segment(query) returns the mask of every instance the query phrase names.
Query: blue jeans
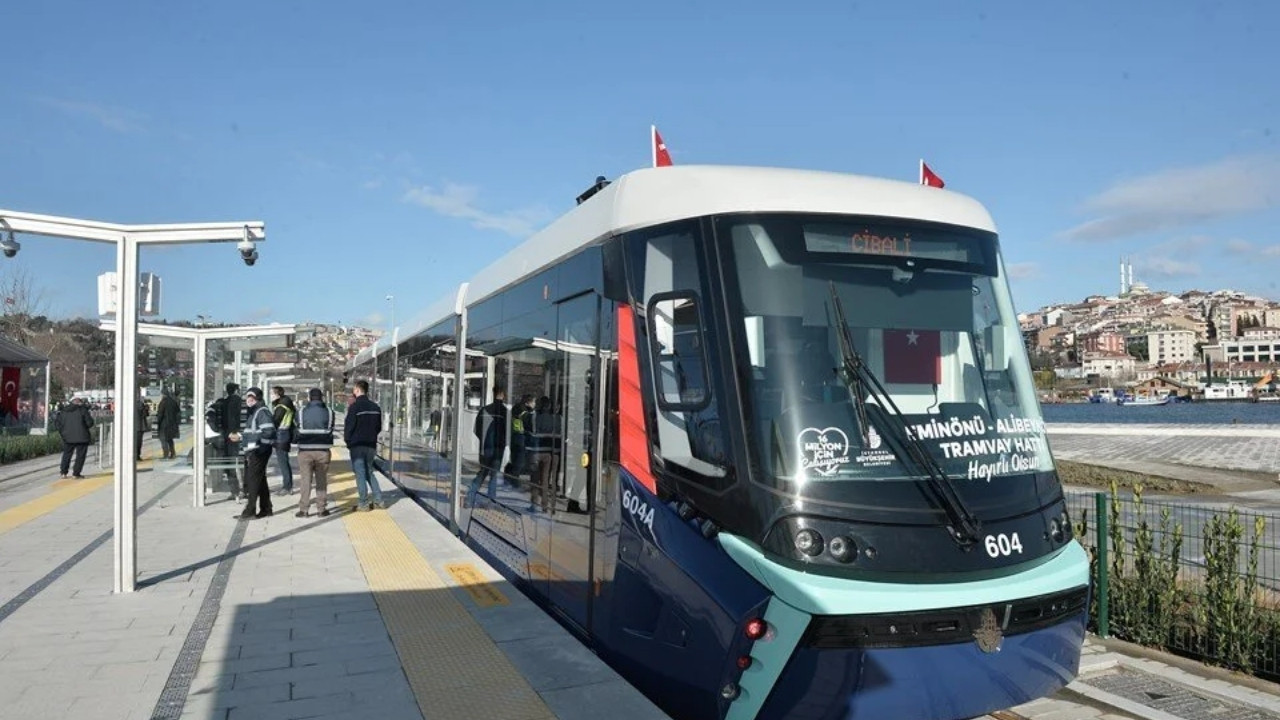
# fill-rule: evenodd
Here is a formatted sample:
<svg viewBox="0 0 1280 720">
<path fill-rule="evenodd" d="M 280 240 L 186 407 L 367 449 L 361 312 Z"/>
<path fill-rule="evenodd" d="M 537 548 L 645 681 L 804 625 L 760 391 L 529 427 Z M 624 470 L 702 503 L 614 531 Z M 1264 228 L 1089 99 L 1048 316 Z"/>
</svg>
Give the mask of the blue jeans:
<svg viewBox="0 0 1280 720">
<path fill-rule="evenodd" d="M 286 491 L 292 491 L 294 484 L 293 475 L 290 460 L 290 448 L 287 446 L 277 446 L 274 451 L 278 467 L 282 476 L 282 488 Z"/>
<path fill-rule="evenodd" d="M 495 500 L 496 486 L 498 471 L 498 466 L 501 461 L 501 455 L 494 457 L 490 457 L 481 455 L 480 460 L 481 469 L 473 479 L 470 486 L 470 492 L 474 493 L 478 491 L 481 484 L 487 475 L 489 480 L 488 499 Z"/>
<path fill-rule="evenodd" d="M 350 458 L 357 485 L 358 501 L 361 506 L 368 504 L 368 491 L 366 485 L 372 489 L 373 502 L 382 503 L 381 491 L 376 478 L 374 464 L 376 449 L 369 447 L 349 447 Z"/>
</svg>

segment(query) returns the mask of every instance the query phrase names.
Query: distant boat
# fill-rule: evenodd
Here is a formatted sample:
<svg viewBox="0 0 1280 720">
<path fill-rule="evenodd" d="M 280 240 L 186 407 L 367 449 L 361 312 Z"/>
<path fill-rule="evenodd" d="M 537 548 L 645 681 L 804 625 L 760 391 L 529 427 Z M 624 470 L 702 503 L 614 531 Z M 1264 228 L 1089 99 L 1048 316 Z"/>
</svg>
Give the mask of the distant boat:
<svg viewBox="0 0 1280 720">
<path fill-rule="evenodd" d="M 1171 401 L 1171 397 L 1167 396 L 1163 397 L 1140 397 L 1121 399 L 1116 402 L 1123 406 L 1151 406 L 1166 405 Z"/>
</svg>

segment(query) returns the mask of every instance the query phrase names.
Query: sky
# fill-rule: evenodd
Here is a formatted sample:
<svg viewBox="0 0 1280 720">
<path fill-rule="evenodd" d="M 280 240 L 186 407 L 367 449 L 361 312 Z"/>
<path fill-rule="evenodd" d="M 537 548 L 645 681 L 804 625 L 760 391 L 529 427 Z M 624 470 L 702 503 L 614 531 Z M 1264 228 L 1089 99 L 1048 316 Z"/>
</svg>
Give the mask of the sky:
<svg viewBox="0 0 1280 720">
<path fill-rule="evenodd" d="M 979 199 L 996 219 L 1018 311 L 1118 291 L 1119 257 L 1132 256 L 1136 278 L 1159 290 L 1234 288 L 1280 300 L 1280 42 L 1280 4 L 1270 0 L 1231 2 L 823 2 L 694 1 L 629 3 L 228 1 L 10 2 L 0 61 L 0 208 L 123 223 L 262 220 L 268 232 L 255 267 L 244 267 L 231 244 L 145 250 L 140 269 L 161 275 L 165 319 L 229 322 L 333 322 L 381 327 L 406 321 L 565 211 L 598 174 L 612 177 L 650 164 L 649 125 L 657 124 L 676 164 L 760 165 L 838 171 L 915 181 L 921 157 L 955 190 Z M 112 246 L 21 235 L 22 251 L 0 268 L 29 272 L 53 316 L 96 316 L 96 276 L 115 266 Z"/>
</svg>

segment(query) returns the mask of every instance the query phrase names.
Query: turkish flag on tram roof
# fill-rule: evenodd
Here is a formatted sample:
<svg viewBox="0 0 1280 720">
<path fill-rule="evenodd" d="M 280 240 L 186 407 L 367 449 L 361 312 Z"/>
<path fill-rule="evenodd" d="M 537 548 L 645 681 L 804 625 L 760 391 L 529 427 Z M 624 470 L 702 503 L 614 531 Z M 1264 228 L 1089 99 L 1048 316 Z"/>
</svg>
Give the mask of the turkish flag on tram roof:
<svg viewBox="0 0 1280 720">
<path fill-rule="evenodd" d="M 886 383 L 929 384 L 939 384 L 941 380 L 941 347 L 940 332 L 933 330 L 883 330 L 884 354 L 884 378 Z"/>
<path fill-rule="evenodd" d="M 665 144 L 655 126 L 651 126 L 653 167 L 673 166 L 672 160 Z"/>
<path fill-rule="evenodd" d="M 943 180 L 927 166 L 927 165 L 922 159 L 920 162 L 920 184 L 938 188 L 944 188 L 945 184 Z"/>
</svg>

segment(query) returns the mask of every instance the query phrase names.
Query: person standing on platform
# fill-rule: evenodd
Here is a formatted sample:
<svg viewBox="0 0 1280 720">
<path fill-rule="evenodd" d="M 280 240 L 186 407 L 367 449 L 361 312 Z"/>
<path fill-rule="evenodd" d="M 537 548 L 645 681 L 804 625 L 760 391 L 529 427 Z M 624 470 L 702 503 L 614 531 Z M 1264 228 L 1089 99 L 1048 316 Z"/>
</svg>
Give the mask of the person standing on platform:
<svg viewBox="0 0 1280 720">
<path fill-rule="evenodd" d="M 470 494 L 478 493 L 481 485 L 487 477 L 489 481 L 488 499 L 495 500 L 497 476 L 506 447 L 508 424 L 508 413 L 505 403 L 505 390 L 496 386 L 493 390 L 493 402 L 481 409 L 476 418 L 473 431 L 479 442 L 479 458 L 480 468 L 470 485 Z"/>
<path fill-rule="evenodd" d="M 309 401 L 300 414 L 300 423 L 297 432 L 297 445 L 301 478 L 298 517 L 308 517 L 312 488 L 315 487 L 315 502 L 320 516 L 330 515 L 327 506 L 327 474 L 331 460 L 330 449 L 333 443 L 334 413 L 324 404 L 322 390 L 313 387 L 309 392 Z"/>
<path fill-rule="evenodd" d="M 287 396 L 283 388 L 275 385 L 272 389 L 273 399 L 272 404 L 273 418 L 276 428 L 275 455 L 282 477 L 282 485 L 279 495 L 287 495 L 293 492 L 294 485 L 292 469 L 289 456 L 296 426 L 296 408 L 291 398 Z"/>
<path fill-rule="evenodd" d="M 244 511 L 235 517 L 242 519 L 270 517 L 273 511 L 266 479 L 266 467 L 274 446 L 275 430 L 272 413 L 263 402 L 263 391 L 255 386 L 245 393 L 244 400 L 246 411 L 246 420 L 242 431 L 231 434 L 229 439 L 240 444 L 245 458 L 245 489 L 247 501 Z M 254 513 L 255 503 L 259 510 Z"/>
<path fill-rule="evenodd" d="M 344 439 L 349 451 L 351 463 L 356 480 L 358 496 L 358 510 L 371 510 L 368 490 L 372 490 L 372 507 L 385 508 L 376 475 L 374 463 L 379 435 L 382 429 L 382 412 L 379 406 L 367 397 L 368 383 L 362 379 L 355 383 L 352 393 L 357 399 L 348 407 L 344 422 Z"/>
<path fill-rule="evenodd" d="M 149 427 L 149 419 L 150 413 L 145 398 L 139 397 L 136 404 L 135 435 L 135 439 L 136 459 L 140 461 L 144 459 L 142 454 L 145 434 Z"/>
<path fill-rule="evenodd" d="M 88 447 L 92 440 L 90 431 L 94 424 L 92 417 L 82 398 L 76 397 L 70 405 L 58 414 L 55 424 L 64 445 L 60 467 L 61 477 L 67 478 L 73 453 L 75 457 L 72 477 L 83 480 L 82 473 Z"/>
<path fill-rule="evenodd" d="M 174 443 L 179 434 L 180 412 L 177 401 L 173 398 L 170 390 L 166 388 L 162 392 L 162 398 L 157 408 L 156 417 L 157 428 L 162 449 L 162 456 L 166 459 L 174 459 L 176 455 Z"/>
</svg>

